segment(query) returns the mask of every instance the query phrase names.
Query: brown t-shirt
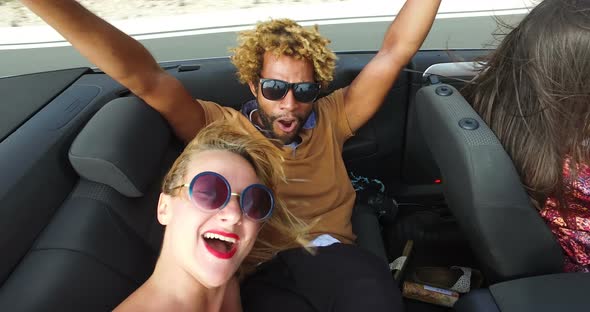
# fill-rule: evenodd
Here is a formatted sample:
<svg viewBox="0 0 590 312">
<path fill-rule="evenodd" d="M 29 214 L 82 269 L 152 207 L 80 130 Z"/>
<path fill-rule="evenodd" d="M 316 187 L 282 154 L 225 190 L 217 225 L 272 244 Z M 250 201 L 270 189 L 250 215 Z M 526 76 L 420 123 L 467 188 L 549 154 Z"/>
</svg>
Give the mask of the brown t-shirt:
<svg viewBox="0 0 590 312">
<path fill-rule="evenodd" d="M 311 220 L 319 217 L 319 221 L 311 231 L 311 239 L 322 234 L 329 234 L 345 243 L 352 243 L 355 237 L 352 231 L 351 220 L 352 209 L 355 201 L 355 192 L 349 179 L 342 157 L 342 151 L 344 142 L 353 135 L 344 110 L 344 103 L 343 90 L 341 89 L 317 101 L 314 108 L 316 120 L 315 128 L 301 130 L 300 134 L 302 141 L 294 150 L 291 146 L 284 146 L 282 150 L 285 161 L 285 171 L 288 182 L 279 186 L 278 191 L 282 199 L 286 202 L 287 206 L 296 216 L 306 220 Z M 229 107 L 224 107 L 212 102 L 199 100 L 205 110 L 206 122 L 208 124 L 221 118 L 237 118 L 244 128 L 250 131 L 254 135 L 264 136 L 241 112 Z"/>
</svg>

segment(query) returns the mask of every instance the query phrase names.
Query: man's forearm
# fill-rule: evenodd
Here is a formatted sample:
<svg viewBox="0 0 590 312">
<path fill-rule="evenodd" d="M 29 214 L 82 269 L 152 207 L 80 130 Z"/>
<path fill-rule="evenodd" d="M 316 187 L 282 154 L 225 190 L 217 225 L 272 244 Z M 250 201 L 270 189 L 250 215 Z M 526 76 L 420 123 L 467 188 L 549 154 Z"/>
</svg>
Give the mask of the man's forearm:
<svg viewBox="0 0 590 312">
<path fill-rule="evenodd" d="M 346 91 L 345 96 L 345 108 L 349 124 L 354 132 L 367 122 L 377 111 L 383 102 L 385 97 L 404 66 L 410 61 L 422 44 L 430 29 L 439 7 L 441 0 L 408 0 L 386 32 L 383 44 L 377 54 L 365 67 L 353 81 Z"/>
<path fill-rule="evenodd" d="M 148 51 L 137 41 L 95 15 L 73 0 L 21 0 L 21 2 L 57 31 L 77 49 L 80 53 L 106 73 L 135 92 L 142 92 L 138 90 L 147 86 L 145 82 L 136 81 L 140 78 L 131 75 L 131 73 L 143 73 L 154 70 L 159 70 L 159 66 Z"/>
<path fill-rule="evenodd" d="M 384 41 L 380 51 L 386 53 L 394 53 L 405 65 L 421 46 L 430 30 L 440 4 L 441 0 L 407 0 L 392 24 L 389 27 L 385 35 Z"/>
</svg>

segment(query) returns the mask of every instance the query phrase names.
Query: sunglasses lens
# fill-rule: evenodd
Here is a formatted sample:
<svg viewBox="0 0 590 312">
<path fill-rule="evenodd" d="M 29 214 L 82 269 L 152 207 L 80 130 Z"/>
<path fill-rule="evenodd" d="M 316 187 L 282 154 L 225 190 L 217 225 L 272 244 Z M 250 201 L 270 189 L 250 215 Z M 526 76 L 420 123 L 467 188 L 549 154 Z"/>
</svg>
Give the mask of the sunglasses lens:
<svg viewBox="0 0 590 312">
<path fill-rule="evenodd" d="M 315 83 L 300 83 L 295 85 L 294 92 L 294 96 L 297 101 L 305 103 L 313 102 L 319 94 L 320 88 L 319 84 Z"/>
<path fill-rule="evenodd" d="M 226 202 L 228 198 L 228 187 L 223 179 L 219 176 L 213 173 L 206 173 L 199 174 L 193 182 L 191 188 L 191 192 L 192 198 L 197 205 L 208 210 L 214 210 L 223 206 Z"/>
<path fill-rule="evenodd" d="M 284 97 L 288 90 L 288 85 L 282 81 L 274 80 L 264 80 L 261 84 L 262 93 L 265 98 L 269 100 L 278 100 Z"/>
<path fill-rule="evenodd" d="M 262 220 L 270 217 L 274 204 L 274 198 L 271 191 L 267 188 L 261 185 L 255 185 L 250 186 L 243 192 L 241 200 L 242 208 L 245 214 L 250 218 L 254 220 Z"/>
</svg>

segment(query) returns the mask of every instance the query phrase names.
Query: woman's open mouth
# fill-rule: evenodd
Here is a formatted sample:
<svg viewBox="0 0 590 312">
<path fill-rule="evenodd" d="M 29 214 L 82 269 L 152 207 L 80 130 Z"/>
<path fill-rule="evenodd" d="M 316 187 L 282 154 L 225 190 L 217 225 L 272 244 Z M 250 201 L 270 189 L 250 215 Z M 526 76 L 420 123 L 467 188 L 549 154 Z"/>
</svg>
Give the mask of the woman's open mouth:
<svg viewBox="0 0 590 312">
<path fill-rule="evenodd" d="M 230 259 L 234 255 L 237 250 L 237 243 L 239 240 L 239 236 L 235 234 L 218 231 L 208 231 L 202 235 L 203 241 L 204 239 L 206 249 L 214 256 L 221 259 Z"/>
</svg>

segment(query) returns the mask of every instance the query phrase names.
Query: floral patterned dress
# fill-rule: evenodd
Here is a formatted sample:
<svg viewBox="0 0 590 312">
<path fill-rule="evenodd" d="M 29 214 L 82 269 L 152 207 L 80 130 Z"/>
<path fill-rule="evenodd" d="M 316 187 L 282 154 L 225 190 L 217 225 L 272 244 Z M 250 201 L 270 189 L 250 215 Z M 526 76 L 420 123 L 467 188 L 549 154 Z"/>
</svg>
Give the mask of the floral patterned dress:
<svg viewBox="0 0 590 312">
<path fill-rule="evenodd" d="M 563 171 L 564 180 L 567 186 L 565 190 L 568 204 L 567 223 L 558 211 L 558 202 L 555 198 L 549 197 L 540 213 L 556 237 L 564 252 L 564 272 L 590 272 L 590 167 L 583 165 L 578 165 L 578 177 L 573 184 L 570 178 L 569 163 L 569 159 L 566 159 Z"/>
</svg>

